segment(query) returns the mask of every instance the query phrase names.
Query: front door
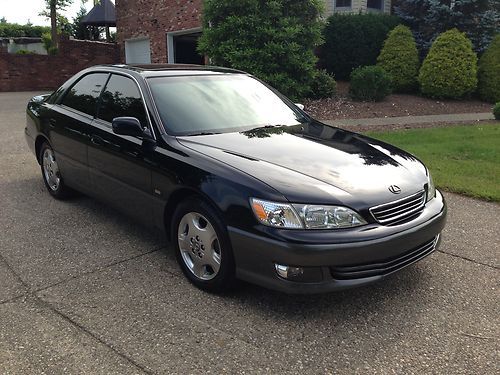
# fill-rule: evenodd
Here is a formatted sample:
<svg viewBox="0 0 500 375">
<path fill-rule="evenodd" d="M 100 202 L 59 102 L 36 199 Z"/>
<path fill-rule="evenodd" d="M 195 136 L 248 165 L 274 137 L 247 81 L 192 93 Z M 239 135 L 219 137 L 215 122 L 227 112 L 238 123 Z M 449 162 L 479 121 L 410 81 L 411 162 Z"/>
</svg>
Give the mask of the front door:
<svg viewBox="0 0 500 375">
<path fill-rule="evenodd" d="M 121 211 L 134 217 L 148 225 L 152 223 L 152 214 L 153 200 L 151 182 L 152 149 L 143 146 L 143 141 L 139 138 L 114 134 L 111 125 L 113 118 L 126 116 L 138 118 L 144 127 L 150 127 L 147 117 L 142 97 L 136 83 L 130 78 L 116 74 L 112 74 L 103 92 L 97 116 L 91 127 L 88 155 L 89 170 L 92 189 L 96 196 L 108 202 Z"/>
</svg>

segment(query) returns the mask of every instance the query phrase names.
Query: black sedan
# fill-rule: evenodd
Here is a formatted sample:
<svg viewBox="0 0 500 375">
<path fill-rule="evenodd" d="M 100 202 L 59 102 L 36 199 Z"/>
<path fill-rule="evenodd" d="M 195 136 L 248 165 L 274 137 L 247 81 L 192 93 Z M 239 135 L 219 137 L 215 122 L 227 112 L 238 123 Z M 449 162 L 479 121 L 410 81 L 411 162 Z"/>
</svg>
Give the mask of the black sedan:
<svg viewBox="0 0 500 375">
<path fill-rule="evenodd" d="M 77 191 L 96 198 L 139 220 L 147 226 L 164 231 L 174 246 L 177 259 L 186 277 L 203 290 L 220 292 L 232 287 L 236 278 L 292 294 L 323 292 L 358 286 L 378 280 L 429 255 L 437 248 L 446 217 L 446 206 L 442 195 L 436 190 L 426 167 L 412 155 L 388 144 L 315 121 L 288 99 L 255 78 L 243 72 L 221 68 L 190 66 L 95 66 L 80 72 L 51 94 L 32 98 L 27 107 L 26 139 L 41 166 L 42 176 L 50 195 L 61 200 Z"/>
</svg>

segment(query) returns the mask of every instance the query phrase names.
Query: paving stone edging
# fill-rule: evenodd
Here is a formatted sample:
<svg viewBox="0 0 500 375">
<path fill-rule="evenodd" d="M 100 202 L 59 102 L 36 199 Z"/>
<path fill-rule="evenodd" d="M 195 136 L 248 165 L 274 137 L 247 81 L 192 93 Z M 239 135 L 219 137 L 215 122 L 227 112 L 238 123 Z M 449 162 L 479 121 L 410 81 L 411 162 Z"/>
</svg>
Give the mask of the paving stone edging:
<svg viewBox="0 0 500 375">
<path fill-rule="evenodd" d="M 449 123 L 472 122 L 488 120 L 494 120 L 494 117 L 492 113 L 464 113 L 462 114 L 427 115 L 419 116 L 387 117 L 377 118 L 346 119 L 326 120 L 321 120 L 323 123 L 334 126 L 369 126 L 392 125 L 411 125 L 418 124 L 441 123 Z"/>
</svg>

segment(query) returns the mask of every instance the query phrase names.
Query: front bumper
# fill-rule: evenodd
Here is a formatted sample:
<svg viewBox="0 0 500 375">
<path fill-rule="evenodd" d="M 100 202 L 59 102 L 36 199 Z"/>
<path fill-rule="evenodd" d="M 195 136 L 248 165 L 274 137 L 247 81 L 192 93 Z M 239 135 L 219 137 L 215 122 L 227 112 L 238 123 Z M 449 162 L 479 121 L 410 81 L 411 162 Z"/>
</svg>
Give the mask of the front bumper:
<svg viewBox="0 0 500 375">
<path fill-rule="evenodd" d="M 441 232 L 444 227 L 446 219 L 446 205 L 442 194 L 437 192 L 435 198 L 428 203 L 419 217 L 406 224 L 390 227 L 375 225 L 360 227 L 355 230 L 327 231 L 282 231 L 273 237 L 246 232 L 232 227 L 228 228 L 236 264 L 236 274 L 238 278 L 267 288 L 288 293 L 320 293 L 365 285 L 381 279 L 423 258 L 433 252 L 439 245 Z M 276 264 L 300 267 L 310 267 L 320 269 L 320 280 L 309 282 L 292 281 L 279 277 L 275 268 Z"/>
</svg>

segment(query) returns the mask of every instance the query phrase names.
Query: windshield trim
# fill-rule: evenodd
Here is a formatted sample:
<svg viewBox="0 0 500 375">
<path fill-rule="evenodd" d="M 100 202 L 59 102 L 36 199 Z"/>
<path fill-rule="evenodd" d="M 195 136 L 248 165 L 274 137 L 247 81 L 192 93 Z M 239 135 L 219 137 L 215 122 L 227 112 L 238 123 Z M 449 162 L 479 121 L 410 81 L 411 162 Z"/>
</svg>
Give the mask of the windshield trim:
<svg viewBox="0 0 500 375">
<path fill-rule="evenodd" d="M 172 76 L 168 75 L 161 75 L 144 78 L 145 84 L 150 97 L 157 122 L 162 125 L 160 131 L 165 134 L 171 136 L 197 136 L 199 132 L 187 131 L 189 132 L 176 132 L 169 129 L 162 119 L 156 104 L 156 101 L 150 86 L 149 81 L 155 79 L 182 77 L 218 76 L 224 75 L 239 76 L 246 76 L 256 80 L 268 88 L 276 95 L 293 111 L 304 121 L 298 121 L 297 124 L 287 126 L 293 126 L 312 121 L 311 117 L 305 112 L 297 107 L 294 102 L 271 86 L 253 75 L 243 72 L 239 73 L 231 72 L 220 74 L 213 74 L 208 72 L 205 74 L 194 75 L 188 74 L 176 75 Z M 270 125 L 265 123 L 263 124 L 255 124 L 243 127 L 226 128 L 221 133 L 220 129 L 207 129 L 202 132 L 207 133 L 219 134 L 242 132 Z M 284 126 L 286 125 L 275 125 L 278 126 Z"/>
</svg>

